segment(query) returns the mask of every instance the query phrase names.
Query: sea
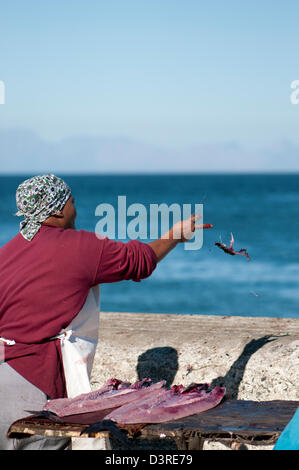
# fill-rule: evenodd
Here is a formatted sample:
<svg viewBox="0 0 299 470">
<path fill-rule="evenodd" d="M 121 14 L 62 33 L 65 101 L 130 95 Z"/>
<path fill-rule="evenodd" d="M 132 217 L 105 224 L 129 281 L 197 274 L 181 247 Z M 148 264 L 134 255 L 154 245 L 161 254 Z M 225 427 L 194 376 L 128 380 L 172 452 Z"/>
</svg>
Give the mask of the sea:
<svg viewBox="0 0 299 470">
<path fill-rule="evenodd" d="M 157 266 L 152 275 L 140 282 L 126 281 L 101 285 L 101 310 L 108 312 L 155 313 L 173 314 L 299 318 L 299 174 L 143 174 L 67 175 L 59 174 L 71 187 L 77 210 L 76 229 L 95 231 L 100 218 L 96 210 L 99 205 L 107 204 L 114 208 L 118 225 L 119 196 L 125 196 L 127 208 L 136 203 L 143 206 L 150 213 L 150 204 L 177 204 L 181 207 L 188 205 L 193 209 L 196 204 L 202 204 L 204 223 L 212 223 L 214 228 L 203 230 L 203 242 L 200 249 L 188 250 L 185 243 L 178 244 Z M 20 220 L 16 215 L 15 192 L 18 185 L 32 175 L 0 176 L 0 211 L 1 219 L 0 246 L 2 246 L 18 233 Z M 233 232 L 235 250 L 246 249 L 250 257 L 250 262 L 246 257 L 229 255 L 216 246 L 215 242 L 229 243 Z M 148 232 L 141 240 L 144 244 L 153 241 Z M 134 215 L 126 215 L 123 225 L 128 226 Z M 116 230 L 115 239 L 126 243 L 130 238 L 120 238 Z"/>
</svg>

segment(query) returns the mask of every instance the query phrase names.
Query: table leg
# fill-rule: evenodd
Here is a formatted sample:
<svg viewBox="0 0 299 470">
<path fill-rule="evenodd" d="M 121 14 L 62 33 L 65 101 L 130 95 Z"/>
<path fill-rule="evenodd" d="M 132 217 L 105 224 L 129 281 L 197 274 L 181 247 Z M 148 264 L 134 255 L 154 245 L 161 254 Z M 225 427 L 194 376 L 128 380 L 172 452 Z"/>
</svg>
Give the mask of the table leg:
<svg viewBox="0 0 299 470">
<path fill-rule="evenodd" d="M 187 442 L 182 432 L 181 436 L 177 436 L 175 439 L 175 440 L 178 450 L 187 450 Z"/>
<path fill-rule="evenodd" d="M 175 441 L 177 445 L 178 450 L 203 450 L 204 439 L 200 437 L 197 436 L 191 437 L 188 439 L 185 438 L 183 434 L 180 436 L 176 437 Z"/>
<path fill-rule="evenodd" d="M 189 439 L 187 445 L 188 450 L 203 450 L 204 440 L 203 438 L 196 436 Z"/>
<path fill-rule="evenodd" d="M 112 450 L 111 442 L 110 437 L 106 437 L 105 440 L 105 449 L 108 450 Z"/>
</svg>

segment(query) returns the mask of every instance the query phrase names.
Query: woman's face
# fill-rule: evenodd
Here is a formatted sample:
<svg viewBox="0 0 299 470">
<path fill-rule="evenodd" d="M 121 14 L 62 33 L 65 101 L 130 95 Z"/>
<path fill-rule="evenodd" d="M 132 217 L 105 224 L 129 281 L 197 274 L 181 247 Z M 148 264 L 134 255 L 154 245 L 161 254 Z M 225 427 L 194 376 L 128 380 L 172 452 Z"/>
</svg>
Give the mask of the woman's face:
<svg viewBox="0 0 299 470">
<path fill-rule="evenodd" d="M 74 203 L 74 198 L 72 195 L 68 200 L 63 209 L 61 212 L 63 213 L 65 224 L 64 222 L 64 227 L 65 229 L 70 228 L 75 228 L 75 221 L 77 214 L 76 209 Z"/>
</svg>

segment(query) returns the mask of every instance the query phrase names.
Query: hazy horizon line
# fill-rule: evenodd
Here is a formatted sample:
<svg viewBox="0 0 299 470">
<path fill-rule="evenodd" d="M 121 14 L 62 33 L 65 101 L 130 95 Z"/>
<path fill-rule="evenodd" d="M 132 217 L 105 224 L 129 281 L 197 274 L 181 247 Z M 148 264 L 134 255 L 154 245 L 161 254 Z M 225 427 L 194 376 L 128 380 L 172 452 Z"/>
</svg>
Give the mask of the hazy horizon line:
<svg viewBox="0 0 299 470">
<path fill-rule="evenodd" d="M 59 174 L 65 176 L 131 176 L 155 176 L 176 175 L 180 176 L 187 175 L 258 175 L 299 175 L 299 170 L 298 169 L 294 170 L 272 170 L 268 171 L 264 170 L 239 170 L 234 171 L 230 170 L 225 171 L 211 171 L 213 170 L 205 171 L 206 170 L 200 171 L 164 171 L 162 170 L 158 171 L 154 171 L 146 172 L 148 171 L 124 172 L 113 172 L 109 171 L 105 172 L 86 172 L 82 171 L 78 172 L 54 172 L 56 171 L 34 172 L 34 171 L 26 173 L 22 172 L 18 173 L 19 172 L 7 172 L 0 173 L 0 177 L 28 176 L 32 175 L 51 174 Z"/>
</svg>

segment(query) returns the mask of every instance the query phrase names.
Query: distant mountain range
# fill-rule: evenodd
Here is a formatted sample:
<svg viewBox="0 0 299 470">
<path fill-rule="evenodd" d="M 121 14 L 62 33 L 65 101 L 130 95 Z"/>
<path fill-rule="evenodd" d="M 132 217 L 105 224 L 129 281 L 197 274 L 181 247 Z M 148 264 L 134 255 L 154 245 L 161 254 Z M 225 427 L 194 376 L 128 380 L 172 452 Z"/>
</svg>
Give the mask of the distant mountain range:
<svg viewBox="0 0 299 470">
<path fill-rule="evenodd" d="M 288 141 L 283 141 L 268 148 L 250 149 L 237 142 L 207 143 L 176 149 L 167 148 L 123 137 L 107 137 L 83 135 L 65 138 L 59 141 L 48 141 L 42 138 L 32 131 L 19 128 L 0 129 L 0 173 L 39 173 L 43 172 L 72 173 L 115 173 L 202 172 L 246 172 L 299 171 L 299 147 Z"/>
</svg>

